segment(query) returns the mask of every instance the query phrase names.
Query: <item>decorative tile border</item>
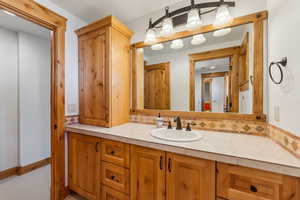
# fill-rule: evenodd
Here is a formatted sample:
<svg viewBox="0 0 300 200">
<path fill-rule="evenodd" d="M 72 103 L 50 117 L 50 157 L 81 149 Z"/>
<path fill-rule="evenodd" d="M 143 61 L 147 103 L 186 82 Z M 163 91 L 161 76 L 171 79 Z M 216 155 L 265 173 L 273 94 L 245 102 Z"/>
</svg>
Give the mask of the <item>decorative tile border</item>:
<svg viewBox="0 0 300 200">
<path fill-rule="evenodd" d="M 79 115 L 72 115 L 68 116 L 65 116 L 65 124 L 70 124 L 79 123 Z"/>
<path fill-rule="evenodd" d="M 244 121 L 242 120 L 219 120 L 197 119 L 189 119 L 183 118 L 182 121 L 184 128 L 189 121 L 192 124 L 194 129 L 209 130 L 215 131 L 230 132 L 243 134 L 247 134 L 261 136 L 267 136 L 267 127 L 265 122 Z M 154 124 L 155 124 L 155 120 L 156 116 L 138 115 L 131 115 L 131 122 L 139 123 Z M 165 117 L 164 120 L 166 126 L 168 121 L 172 121 L 172 126 L 175 126 L 175 123 L 173 122 L 173 118 L 169 117 Z"/>
<path fill-rule="evenodd" d="M 286 150 L 293 154 L 295 156 L 300 159 L 300 137 L 297 136 L 287 131 L 277 127 L 271 124 L 268 124 L 267 130 L 268 129 L 267 133 L 270 138 L 275 142 Z"/>
</svg>

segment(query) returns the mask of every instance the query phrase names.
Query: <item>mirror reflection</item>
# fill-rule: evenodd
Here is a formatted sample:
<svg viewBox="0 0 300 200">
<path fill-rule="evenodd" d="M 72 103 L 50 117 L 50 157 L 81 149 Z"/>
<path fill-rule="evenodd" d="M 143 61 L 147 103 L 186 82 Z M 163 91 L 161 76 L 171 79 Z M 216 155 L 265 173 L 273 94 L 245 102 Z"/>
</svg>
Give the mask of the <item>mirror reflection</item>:
<svg viewBox="0 0 300 200">
<path fill-rule="evenodd" d="M 202 34 L 145 47 L 137 50 L 136 54 L 137 70 L 137 83 L 139 86 L 137 93 L 137 109 L 150 109 L 180 111 L 213 112 L 218 113 L 225 113 L 230 112 L 246 114 L 252 114 L 252 86 L 251 82 L 253 71 L 253 24 L 246 24 L 240 26 Z"/>
</svg>

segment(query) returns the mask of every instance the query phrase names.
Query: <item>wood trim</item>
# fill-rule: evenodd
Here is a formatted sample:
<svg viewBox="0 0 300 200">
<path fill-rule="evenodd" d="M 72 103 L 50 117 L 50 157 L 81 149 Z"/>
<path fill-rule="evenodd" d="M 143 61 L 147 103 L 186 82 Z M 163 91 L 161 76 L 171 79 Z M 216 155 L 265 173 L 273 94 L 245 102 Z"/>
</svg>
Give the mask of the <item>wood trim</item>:
<svg viewBox="0 0 300 200">
<path fill-rule="evenodd" d="M 47 158 L 42 160 L 41 160 L 31 164 L 21 167 L 22 166 L 16 167 L 15 167 L 5 170 L 1 172 L 0 173 L 0 180 L 5 179 L 11 176 L 16 176 L 16 175 L 20 176 L 30 172 L 37 169 L 45 166 L 51 163 L 51 158 Z"/>
<path fill-rule="evenodd" d="M 33 22 L 40 25 L 52 30 L 52 29 L 56 29 L 58 27 L 62 27 L 60 28 L 66 29 L 66 25 L 67 19 L 63 17 L 43 6 L 39 4 L 32 0 L 0 0 L 0 8 L 2 8 L 11 12 L 25 19 Z"/>
<path fill-rule="evenodd" d="M 187 37 L 198 34 L 203 33 L 211 32 L 217 30 L 225 28 L 233 27 L 245 24 L 253 23 L 255 22 L 264 20 L 268 18 L 268 11 L 262 11 L 260 12 L 259 12 L 248 15 L 235 18 L 231 23 L 222 26 L 216 27 L 212 25 L 207 25 L 192 31 L 185 31 L 179 32 L 170 37 L 165 38 L 163 37 L 158 38 L 156 42 L 157 43 L 165 42 L 181 38 Z M 155 44 L 156 43 L 150 43 L 138 42 L 134 44 L 133 45 L 137 48 L 141 48 Z"/>
<path fill-rule="evenodd" d="M 240 52 L 240 47 L 238 46 L 234 46 L 236 47 L 231 47 L 227 48 L 214 50 L 198 53 L 191 54 L 189 55 L 190 71 L 190 86 L 189 90 L 190 98 L 189 97 L 190 105 L 190 111 L 195 111 L 195 64 L 196 62 L 208 60 L 222 58 L 231 57 L 233 61 L 233 66 L 237 66 L 237 67 L 233 67 L 233 74 L 236 76 L 232 76 L 232 83 L 236 82 L 235 84 L 231 84 L 234 89 L 233 95 L 232 96 L 233 112 L 238 112 L 239 102 L 239 98 L 238 100 L 239 94 L 238 79 L 238 75 L 237 57 Z"/>
<path fill-rule="evenodd" d="M 131 64 L 132 62 L 131 69 L 132 70 L 131 73 L 132 77 L 131 78 L 131 106 L 132 108 L 136 108 L 137 106 L 137 66 L 136 55 L 136 51 L 137 49 L 133 46 L 131 46 Z"/>
<path fill-rule="evenodd" d="M 17 174 L 20 176 L 30 172 L 37 169 L 45 166 L 50 164 L 51 162 L 51 158 L 47 158 L 45 159 L 44 159 L 34 163 L 21 167 L 18 167 Z"/>
<path fill-rule="evenodd" d="M 254 78 L 253 83 L 254 87 L 253 88 L 253 113 L 255 114 L 259 114 L 263 113 L 263 108 L 264 100 L 263 102 L 264 74 L 264 26 L 263 21 L 258 21 L 254 23 L 254 73 L 253 71 Z"/>
<path fill-rule="evenodd" d="M 2 180 L 8 178 L 8 177 L 17 175 L 18 169 L 18 167 L 12 167 L 14 168 L 7 169 L 5 170 L 0 172 L 0 180 Z"/>
<path fill-rule="evenodd" d="M 215 73 L 211 73 L 203 74 L 200 76 L 203 78 L 209 78 L 222 77 L 226 76 L 227 72 L 213 72 Z"/>
<path fill-rule="evenodd" d="M 66 185 L 64 192 L 63 199 L 66 199 L 71 193 L 71 191 L 69 187 L 67 186 Z"/>
<path fill-rule="evenodd" d="M 154 110 L 142 109 L 144 110 L 134 109 L 136 110 L 131 110 L 131 114 L 134 115 L 143 115 L 154 116 L 158 116 L 158 112 L 159 113 L 164 117 L 170 117 L 179 116 L 184 119 L 186 118 L 189 119 L 199 119 L 203 118 L 203 119 L 224 120 L 238 120 L 251 121 L 255 121 L 266 122 L 266 116 L 265 114 L 261 115 L 251 114 L 228 113 L 217 113 L 197 112 L 191 112 L 179 111 L 159 110 Z"/>
<path fill-rule="evenodd" d="M 65 108 L 64 98 L 65 94 L 64 73 L 65 45 L 65 32 L 67 19 L 32 0 L 0 0 L 0 8 L 7 10 L 25 19 L 47 28 L 52 31 L 51 60 L 51 158 L 51 200 L 62 200 L 65 186 L 65 159 L 64 153 L 65 149 L 64 147 L 65 143 L 64 138 L 64 112 Z"/>
<path fill-rule="evenodd" d="M 79 36 L 83 35 L 90 32 L 94 31 L 101 28 L 110 26 L 117 30 L 123 34 L 128 38 L 131 38 L 133 34 L 133 32 L 118 19 L 114 16 L 108 16 L 104 18 L 94 22 L 93 23 L 79 29 L 74 32 Z"/>
</svg>

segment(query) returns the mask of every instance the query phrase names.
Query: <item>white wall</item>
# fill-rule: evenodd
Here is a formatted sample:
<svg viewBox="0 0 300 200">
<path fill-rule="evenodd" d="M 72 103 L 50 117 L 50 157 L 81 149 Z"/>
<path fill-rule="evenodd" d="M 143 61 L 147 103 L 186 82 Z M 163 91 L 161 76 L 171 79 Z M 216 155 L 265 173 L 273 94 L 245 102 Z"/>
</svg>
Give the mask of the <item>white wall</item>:
<svg viewBox="0 0 300 200">
<path fill-rule="evenodd" d="M 51 41 L 48 39 L 39 38 L 30 34 L 18 33 L 19 40 L 19 122 L 20 126 L 19 133 L 19 163 L 21 167 L 41 160 L 50 157 L 50 137 L 51 107 L 50 103 L 51 87 Z"/>
<path fill-rule="evenodd" d="M 288 57 L 288 65 L 285 71 L 284 83 L 280 86 L 275 85 L 269 80 L 269 119 L 270 123 L 292 132 L 299 136 L 300 136 L 300 125 L 299 121 L 300 105 L 299 107 L 300 99 L 300 94 L 299 90 L 300 82 L 299 51 L 300 39 L 299 35 L 300 19 L 299 11 L 300 4 L 300 0 L 291 0 L 287 1 L 277 0 L 268 0 L 269 20 L 269 63 L 272 61 L 279 61 L 283 57 Z M 276 122 L 274 115 L 275 106 L 279 106 L 280 120 Z M 289 73 L 288 77 L 286 73 Z"/>
<path fill-rule="evenodd" d="M 145 32 L 147 28 L 149 19 L 152 18 L 155 20 L 164 15 L 164 9 L 162 6 L 161 10 L 148 14 L 135 20 L 133 20 L 127 23 L 128 26 L 133 30 L 135 34 L 132 41 L 135 42 L 143 41 L 145 36 Z M 266 10 L 267 6 L 267 0 L 235 0 L 236 4 L 236 7 L 232 8 L 231 10 L 234 17 L 242 16 L 256 12 Z M 181 2 L 170 6 L 171 10 L 185 6 L 189 5 L 189 1 L 181 1 Z M 214 19 L 214 14 L 208 14 L 210 15 L 205 15 L 203 18 L 205 24 L 212 24 Z M 206 0 L 205 2 L 216 1 L 214 0 Z"/>
<path fill-rule="evenodd" d="M 161 54 L 157 56 L 144 55 L 147 59 L 147 64 L 154 64 L 164 62 L 171 62 L 170 69 L 170 77 L 171 99 L 171 110 L 189 111 L 189 58 L 188 54 L 195 53 L 203 52 L 216 49 L 231 47 L 235 46 L 240 45 L 240 41 L 234 41 L 232 42 L 220 43 L 220 44 L 201 47 L 193 49 L 179 51 L 179 50 L 173 52 L 169 54 Z"/>
<path fill-rule="evenodd" d="M 17 54 L 18 48 L 17 37 L 17 33 L 1 28 L 0 29 L 0 171 L 11 168 L 17 166 L 18 162 L 18 87 L 18 58 Z"/>
<path fill-rule="evenodd" d="M 68 19 L 67 24 L 67 30 L 65 36 L 66 43 L 65 44 L 65 93 L 66 115 L 74 115 L 78 114 L 79 106 L 79 97 L 78 90 L 79 92 L 78 83 L 78 45 L 77 36 L 74 31 L 88 24 L 87 23 L 65 10 L 48 0 L 35 0 L 35 1 L 48 8 Z"/>
</svg>

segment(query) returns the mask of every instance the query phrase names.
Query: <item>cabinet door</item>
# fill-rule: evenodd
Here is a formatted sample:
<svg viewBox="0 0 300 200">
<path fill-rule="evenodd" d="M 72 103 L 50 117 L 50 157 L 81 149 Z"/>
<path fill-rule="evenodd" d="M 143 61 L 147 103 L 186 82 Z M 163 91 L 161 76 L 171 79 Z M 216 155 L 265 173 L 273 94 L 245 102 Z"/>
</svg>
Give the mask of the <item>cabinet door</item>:
<svg viewBox="0 0 300 200">
<path fill-rule="evenodd" d="M 131 146 L 131 200 L 165 200 L 165 152 L 136 146 Z"/>
<path fill-rule="evenodd" d="M 215 200 L 215 162 L 206 160 L 198 159 L 180 155 L 169 153 L 167 153 L 167 200 Z"/>
<path fill-rule="evenodd" d="M 108 64 L 107 51 L 106 47 L 108 46 L 107 44 L 106 33 L 105 29 L 100 29 L 102 30 L 95 31 L 82 36 L 79 39 L 79 49 L 80 81 L 80 122 L 84 124 L 104 126 L 108 126 L 108 108 L 109 94 L 107 93 L 108 89 L 108 73 L 107 68 Z"/>
<path fill-rule="evenodd" d="M 69 139 L 68 138 L 69 146 L 68 144 L 69 153 L 69 185 L 70 189 L 76 192 L 89 200 L 97 200 L 100 192 L 100 140 L 99 138 L 91 137 L 73 133 L 68 133 Z"/>
</svg>

